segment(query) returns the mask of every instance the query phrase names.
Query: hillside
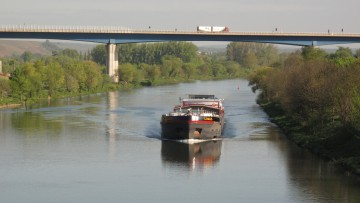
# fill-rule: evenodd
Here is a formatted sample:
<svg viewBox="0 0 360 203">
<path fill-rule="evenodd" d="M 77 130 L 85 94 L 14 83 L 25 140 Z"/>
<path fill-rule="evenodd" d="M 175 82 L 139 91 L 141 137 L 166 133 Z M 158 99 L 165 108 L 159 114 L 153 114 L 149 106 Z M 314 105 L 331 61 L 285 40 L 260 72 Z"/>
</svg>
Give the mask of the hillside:
<svg viewBox="0 0 360 203">
<path fill-rule="evenodd" d="M 46 55 L 50 55 L 51 51 L 48 50 L 44 47 L 42 45 L 43 42 L 29 41 L 24 41 L 6 40 L 0 40 L 0 57 L 3 57 L 15 55 L 20 55 L 25 51 L 29 51 L 33 53 L 34 54 Z"/>
<path fill-rule="evenodd" d="M 92 43 L 71 42 L 57 41 L 52 41 L 45 43 L 47 41 L 43 40 L 36 41 L 14 40 L 0 40 L 0 57 L 6 57 L 14 55 L 20 55 L 24 53 L 25 51 L 29 51 L 33 53 L 33 54 L 44 55 L 51 55 L 53 50 L 56 49 L 63 49 L 67 48 L 74 49 L 80 52 L 86 52 L 96 46 L 96 44 Z M 44 46 L 44 44 L 46 44 L 49 46 Z M 50 44 L 51 46 L 48 45 Z"/>
</svg>

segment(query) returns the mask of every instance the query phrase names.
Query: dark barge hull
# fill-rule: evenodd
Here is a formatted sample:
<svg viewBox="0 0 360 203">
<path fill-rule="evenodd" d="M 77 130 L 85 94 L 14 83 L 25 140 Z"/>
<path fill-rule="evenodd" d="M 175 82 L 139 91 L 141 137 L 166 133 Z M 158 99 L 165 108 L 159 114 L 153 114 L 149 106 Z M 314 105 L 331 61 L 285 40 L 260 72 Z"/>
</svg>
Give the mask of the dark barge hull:
<svg viewBox="0 0 360 203">
<path fill-rule="evenodd" d="M 218 121 L 214 121 L 210 123 L 204 122 L 196 122 L 182 119 L 181 121 L 173 122 L 161 121 L 162 135 L 161 133 L 162 139 L 180 140 L 185 139 L 213 139 L 222 137 L 222 133 L 224 122 L 223 117 Z"/>
</svg>

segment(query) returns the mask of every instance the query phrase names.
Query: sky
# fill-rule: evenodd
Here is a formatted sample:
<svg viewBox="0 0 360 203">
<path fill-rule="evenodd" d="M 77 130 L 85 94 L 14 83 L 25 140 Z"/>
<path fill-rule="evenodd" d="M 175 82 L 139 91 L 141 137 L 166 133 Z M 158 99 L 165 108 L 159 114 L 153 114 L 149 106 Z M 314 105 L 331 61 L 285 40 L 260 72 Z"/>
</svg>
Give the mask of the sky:
<svg viewBox="0 0 360 203">
<path fill-rule="evenodd" d="M 125 27 L 135 29 L 147 29 L 151 25 L 151 29 L 168 30 L 196 30 L 197 25 L 216 26 L 228 26 L 231 31 L 267 32 L 277 30 L 285 32 L 326 32 L 330 30 L 334 32 L 340 32 L 342 28 L 346 33 L 360 33 L 360 11 L 360 0 L 97 0 L 0 0 L 0 25 L 53 25 L 76 26 L 110 26 Z"/>
</svg>

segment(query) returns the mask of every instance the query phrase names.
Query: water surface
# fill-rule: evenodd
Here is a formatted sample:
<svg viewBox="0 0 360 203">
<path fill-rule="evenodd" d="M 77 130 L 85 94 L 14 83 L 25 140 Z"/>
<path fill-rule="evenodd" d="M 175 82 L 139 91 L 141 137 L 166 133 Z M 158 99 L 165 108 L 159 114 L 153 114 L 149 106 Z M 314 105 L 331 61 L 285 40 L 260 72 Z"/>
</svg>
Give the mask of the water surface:
<svg viewBox="0 0 360 203">
<path fill-rule="evenodd" d="M 125 92 L 112 92 L 56 101 L 49 104 L 36 105 L 29 109 L 0 109 L 0 202 L 31 202 L 35 203 L 46 202 L 212 202 L 360 202 L 360 187 L 355 178 L 346 176 L 328 163 L 288 142 L 276 126 L 270 123 L 267 117 L 255 102 L 256 96 L 243 80 L 201 82 L 139 89 Z M 166 113 L 185 95 L 191 93 L 213 94 L 225 99 L 226 126 L 223 139 L 192 144 L 178 142 L 164 141 L 160 139 L 160 123 L 161 114 Z"/>
</svg>

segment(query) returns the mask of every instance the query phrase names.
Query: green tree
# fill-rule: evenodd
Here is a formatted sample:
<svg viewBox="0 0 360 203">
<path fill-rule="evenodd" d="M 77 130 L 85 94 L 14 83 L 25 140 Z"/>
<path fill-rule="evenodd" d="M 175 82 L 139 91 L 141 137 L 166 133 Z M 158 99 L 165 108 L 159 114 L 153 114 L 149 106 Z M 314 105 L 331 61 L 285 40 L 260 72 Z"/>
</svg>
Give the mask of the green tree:
<svg viewBox="0 0 360 203">
<path fill-rule="evenodd" d="M 348 47 L 338 47 L 338 48 L 334 54 L 335 55 L 330 55 L 334 58 L 351 58 L 353 57 L 352 50 Z"/>
<path fill-rule="evenodd" d="M 86 83 L 87 76 L 85 71 L 85 67 L 84 64 L 78 61 L 74 61 L 63 68 L 65 68 L 66 75 L 65 73 L 65 80 L 66 87 L 69 92 L 77 91 L 81 91 L 80 92 L 88 90 Z"/>
<path fill-rule="evenodd" d="M 119 68 L 119 77 L 120 81 L 122 81 L 130 83 L 134 82 L 134 80 L 136 80 L 137 69 L 136 68 L 133 64 L 127 63 L 123 64 L 121 64 Z"/>
<path fill-rule="evenodd" d="M 277 61 L 278 61 L 278 52 L 276 48 L 272 45 L 270 44 L 259 43 L 245 42 L 232 42 L 227 45 L 226 54 L 228 60 L 234 61 L 238 62 L 241 66 L 247 67 L 251 66 L 254 67 L 258 65 L 263 66 L 269 66 L 273 64 Z M 252 62 L 256 62 L 256 64 L 250 63 L 249 64 L 250 60 Z"/>
<path fill-rule="evenodd" d="M 119 59 L 121 63 L 134 63 L 134 58 L 136 50 L 136 44 L 130 43 L 128 44 L 124 44 L 118 45 L 119 47 Z"/>
<path fill-rule="evenodd" d="M 43 76 L 42 75 L 45 88 L 46 89 L 48 90 L 48 94 L 50 97 L 54 95 L 55 93 L 59 91 L 64 87 L 65 81 L 65 74 L 63 69 L 58 62 L 54 62 L 50 64 L 49 64 L 42 70 Z"/>
<path fill-rule="evenodd" d="M 226 61 L 224 65 L 225 65 L 226 71 L 229 77 L 231 78 L 239 76 L 240 72 L 239 74 L 241 68 L 239 64 L 233 61 Z"/>
<path fill-rule="evenodd" d="M 198 66 L 197 69 L 197 74 L 201 76 L 203 77 L 201 78 L 205 78 L 205 76 L 210 76 L 212 73 L 212 71 L 210 71 L 209 65 L 204 63 L 204 64 Z"/>
<path fill-rule="evenodd" d="M 168 55 L 169 56 L 164 56 L 162 59 L 162 68 L 161 70 L 163 74 L 167 74 L 163 76 L 170 77 L 177 77 L 182 75 L 182 65 L 183 63 L 181 59 L 177 57 Z"/>
<path fill-rule="evenodd" d="M 22 58 L 24 62 L 29 62 L 33 59 L 33 55 L 30 51 L 26 51 L 21 55 L 21 59 Z"/>
<path fill-rule="evenodd" d="M 212 65 L 211 68 L 212 72 L 212 76 L 214 76 L 216 78 L 220 78 L 226 75 L 226 69 L 223 64 L 219 63 L 216 63 Z"/>
<path fill-rule="evenodd" d="M 256 67 L 258 63 L 258 60 L 254 52 L 249 52 L 251 53 L 246 54 L 245 58 L 243 62 L 243 64 L 244 66 L 249 68 L 252 69 Z"/>
<path fill-rule="evenodd" d="M 159 66 L 157 65 L 151 65 L 143 63 L 143 64 L 140 65 L 140 69 L 142 70 L 144 74 L 144 78 L 151 81 L 154 81 L 160 78 L 161 74 L 161 71 Z"/>
<path fill-rule="evenodd" d="M 69 73 L 66 73 L 65 76 L 65 87 L 68 92 L 72 92 L 73 93 L 78 92 L 80 88 L 78 80 L 74 76 Z"/>
<path fill-rule="evenodd" d="M 325 58 L 327 54 L 326 53 L 325 51 L 317 47 L 310 46 L 306 46 L 301 49 L 301 53 L 304 59 L 306 60 L 323 59 Z"/>
<path fill-rule="evenodd" d="M 4 79 L 0 78 L 0 99 L 7 98 L 11 93 L 10 81 L 8 79 Z"/>
<path fill-rule="evenodd" d="M 14 71 L 11 77 L 11 85 L 13 92 L 14 96 L 18 98 L 22 101 L 26 101 L 35 97 L 39 95 L 42 89 L 42 82 L 40 73 L 36 71 L 32 63 L 27 63 L 21 68 L 19 68 Z"/>
<path fill-rule="evenodd" d="M 182 68 L 184 72 L 185 77 L 188 79 L 193 78 L 196 73 L 196 68 L 194 64 L 192 63 L 184 63 Z"/>
<path fill-rule="evenodd" d="M 67 49 L 69 48 L 59 51 L 59 53 L 57 54 L 67 56 L 74 59 L 80 59 L 81 57 L 80 53 L 77 50 L 73 49 Z"/>
<path fill-rule="evenodd" d="M 92 48 L 91 54 L 92 60 L 99 64 L 104 65 L 106 65 L 106 49 L 104 45 L 97 45 L 93 50 Z"/>
<path fill-rule="evenodd" d="M 89 90 L 95 90 L 101 87 L 102 87 L 103 81 L 102 73 L 101 72 L 101 68 L 95 63 L 90 61 L 86 61 L 84 62 L 83 62 L 85 77 L 85 85 L 88 91 Z"/>
</svg>

